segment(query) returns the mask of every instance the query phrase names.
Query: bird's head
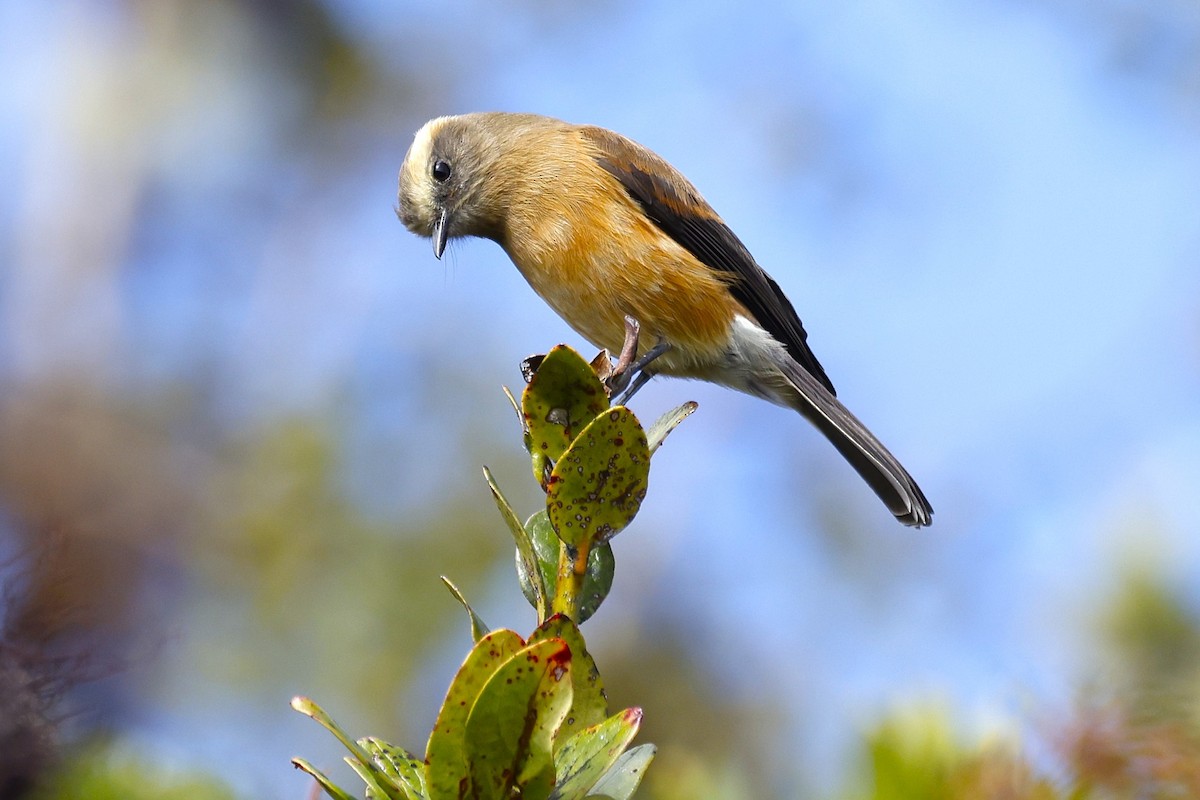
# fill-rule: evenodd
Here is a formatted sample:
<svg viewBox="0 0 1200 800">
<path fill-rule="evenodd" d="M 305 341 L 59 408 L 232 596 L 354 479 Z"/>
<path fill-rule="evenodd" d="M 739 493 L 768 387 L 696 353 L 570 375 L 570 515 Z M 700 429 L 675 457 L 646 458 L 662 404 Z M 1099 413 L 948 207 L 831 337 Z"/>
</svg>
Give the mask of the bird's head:
<svg viewBox="0 0 1200 800">
<path fill-rule="evenodd" d="M 400 170 L 397 215 L 410 231 L 432 239 L 435 257 L 440 258 L 449 239 L 464 236 L 480 236 L 501 241 L 507 207 L 507 187 L 511 182 L 505 168 L 505 156 L 516 133 L 514 115 L 481 113 L 437 118 L 425 124 L 416 134 Z"/>
</svg>

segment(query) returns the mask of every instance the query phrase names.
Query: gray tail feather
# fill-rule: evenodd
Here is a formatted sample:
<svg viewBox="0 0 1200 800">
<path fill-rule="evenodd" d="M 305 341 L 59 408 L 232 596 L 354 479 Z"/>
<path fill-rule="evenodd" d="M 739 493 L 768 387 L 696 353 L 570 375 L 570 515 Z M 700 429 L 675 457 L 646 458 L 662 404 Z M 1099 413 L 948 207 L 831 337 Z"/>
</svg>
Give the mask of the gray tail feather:
<svg viewBox="0 0 1200 800">
<path fill-rule="evenodd" d="M 784 368 L 785 377 L 798 393 L 788 403 L 819 429 L 880 498 L 899 521 L 908 526 L 920 527 L 931 525 L 933 510 L 921 489 L 903 466 L 852 413 L 809 373 L 797 364 L 789 363 Z"/>
</svg>

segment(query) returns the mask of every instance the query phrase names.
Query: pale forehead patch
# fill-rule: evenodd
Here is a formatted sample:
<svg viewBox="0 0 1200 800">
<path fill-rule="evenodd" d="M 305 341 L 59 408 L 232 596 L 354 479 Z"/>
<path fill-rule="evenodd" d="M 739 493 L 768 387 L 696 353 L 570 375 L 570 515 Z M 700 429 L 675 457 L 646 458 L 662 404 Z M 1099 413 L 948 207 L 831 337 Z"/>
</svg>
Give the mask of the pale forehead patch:
<svg viewBox="0 0 1200 800">
<path fill-rule="evenodd" d="M 428 173 L 428 166 L 432 153 L 432 145 L 437 133 L 451 117 L 438 117 L 424 124 L 416 133 L 400 172 L 399 198 L 407 224 L 414 225 L 422 233 L 433 223 L 434 205 L 434 186 Z"/>
<path fill-rule="evenodd" d="M 432 145 L 439 131 L 450 121 L 455 118 L 450 116 L 441 116 L 433 119 L 424 124 L 415 134 L 404 163 L 404 170 L 410 173 L 410 180 L 422 183 L 427 183 L 426 169 L 432 154 Z"/>
<path fill-rule="evenodd" d="M 428 160 L 432 146 L 432 142 L 437 129 L 446 121 L 447 117 L 439 117 L 427 122 L 416 132 L 406 160 L 413 163 L 423 163 Z"/>
</svg>

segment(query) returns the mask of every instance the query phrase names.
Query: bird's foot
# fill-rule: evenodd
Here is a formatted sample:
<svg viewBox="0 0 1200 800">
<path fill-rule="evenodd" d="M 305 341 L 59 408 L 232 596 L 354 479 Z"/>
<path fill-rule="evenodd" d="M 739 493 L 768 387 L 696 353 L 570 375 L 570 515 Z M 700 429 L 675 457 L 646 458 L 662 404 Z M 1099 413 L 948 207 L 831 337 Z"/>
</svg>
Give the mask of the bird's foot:
<svg viewBox="0 0 1200 800">
<path fill-rule="evenodd" d="M 626 405 L 636 392 L 650 380 L 654 373 L 646 369 L 652 362 L 670 349 L 670 344 L 660 338 L 654 347 L 635 360 L 639 343 L 640 325 L 635 318 L 625 316 L 625 338 L 620 356 L 608 375 L 603 378 L 605 387 L 610 397 L 619 395 L 616 405 Z"/>
</svg>

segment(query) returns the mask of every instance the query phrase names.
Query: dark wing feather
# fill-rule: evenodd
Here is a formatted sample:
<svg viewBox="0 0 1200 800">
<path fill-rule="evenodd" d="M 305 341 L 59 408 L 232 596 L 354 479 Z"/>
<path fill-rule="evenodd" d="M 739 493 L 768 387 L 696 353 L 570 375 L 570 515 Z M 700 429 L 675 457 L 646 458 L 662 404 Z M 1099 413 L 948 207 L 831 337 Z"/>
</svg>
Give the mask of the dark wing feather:
<svg viewBox="0 0 1200 800">
<path fill-rule="evenodd" d="M 776 282 L 759 266 L 744 245 L 688 181 L 666 162 L 652 152 L 613 132 L 598 127 L 583 127 L 583 135 L 598 149 L 597 163 L 617 179 L 629 194 L 660 229 L 706 265 L 729 276 L 731 293 L 754 317 L 759 324 L 784 345 L 792 358 L 832 393 L 836 391 L 807 343 L 807 334 L 795 310 Z"/>
</svg>

